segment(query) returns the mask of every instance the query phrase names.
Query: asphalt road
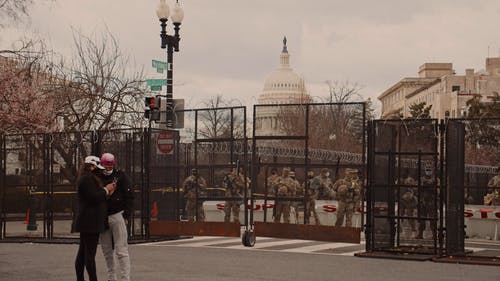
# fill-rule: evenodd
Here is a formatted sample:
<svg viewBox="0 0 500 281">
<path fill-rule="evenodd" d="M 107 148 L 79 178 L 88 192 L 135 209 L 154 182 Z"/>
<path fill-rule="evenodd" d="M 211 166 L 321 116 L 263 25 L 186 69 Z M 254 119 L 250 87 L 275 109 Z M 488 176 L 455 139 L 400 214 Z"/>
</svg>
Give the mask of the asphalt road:
<svg viewBox="0 0 500 281">
<path fill-rule="evenodd" d="M 400 280 L 408 281 L 421 280 L 429 281 L 434 280 L 458 281 L 462 280 L 473 281 L 493 281 L 500 280 L 500 267 L 443 263 L 365 258 L 349 256 L 300 253 L 277 251 L 264 251 L 256 249 L 226 249 L 218 247 L 184 247 L 164 245 L 139 245 L 130 245 L 132 267 L 131 280 L 140 281 L 153 280 L 157 281 L 170 280 L 181 281 L 185 280 L 222 281 L 244 281 L 257 280 L 261 281 L 328 280 L 341 280 L 345 281 L 358 280 L 383 281 Z M 75 280 L 73 263 L 77 248 L 75 244 L 40 244 L 0 243 L 0 280 L 11 281 L 41 280 L 62 281 Z M 99 280 L 105 280 L 104 261 L 99 249 L 97 259 Z"/>
</svg>

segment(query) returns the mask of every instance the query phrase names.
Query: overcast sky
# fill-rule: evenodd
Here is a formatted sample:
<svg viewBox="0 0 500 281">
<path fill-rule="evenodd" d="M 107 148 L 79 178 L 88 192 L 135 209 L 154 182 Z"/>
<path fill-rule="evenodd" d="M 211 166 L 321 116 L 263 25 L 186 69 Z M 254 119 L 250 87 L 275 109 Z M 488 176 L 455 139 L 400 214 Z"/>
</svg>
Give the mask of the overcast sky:
<svg viewBox="0 0 500 281">
<path fill-rule="evenodd" d="M 185 98 L 190 108 L 199 105 L 199 101 L 218 94 L 228 98 L 237 98 L 248 104 L 253 104 L 262 90 L 266 77 L 278 67 L 283 35 L 287 36 L 291 65 L 298 74 L 304 77 L 308 91 L 313 96 L 327 96 L 326 80 L 351 81 L 362 85 L 361 95 L 374 99 L 386 89 L 404 77 L 415 77 L 419 66 L 426 62 L 452 62 L 457 74 L 463 74 L 466 68 L 483 69 L 486 57 L 500 56 L 500 0 L 416 0 L 412 1 L 398 0 L 357 1 L 331 0 L 179 0 L 184 9 L 185 17 L 181 29 L 180 52 L 174 55 L 174 78 L 177 85 L 174 89 L 174 98 Z M 86 35 L 107 28 L 119 39 L 122 50 L 134 58 L 137 65 L 143 66 L 149 78 L 161 78 L 151 67 L 151 59 L 165 60 L 165 51 L 160 48 L 160 25 L 155 13 L 159 0 L 60 0 L 36 5 L 30 11 L 31 19 L 24 24 L 4 29 L 0 37 L 0 47 L 4 48 L 23 35 L 33 32 L 46 39 L 54 50 L 69 55 L 72 47 L 72 28 L 80 30 Z M 168 5 L 173 6 L 174 0 L 167 0 Z"/>
</svg>

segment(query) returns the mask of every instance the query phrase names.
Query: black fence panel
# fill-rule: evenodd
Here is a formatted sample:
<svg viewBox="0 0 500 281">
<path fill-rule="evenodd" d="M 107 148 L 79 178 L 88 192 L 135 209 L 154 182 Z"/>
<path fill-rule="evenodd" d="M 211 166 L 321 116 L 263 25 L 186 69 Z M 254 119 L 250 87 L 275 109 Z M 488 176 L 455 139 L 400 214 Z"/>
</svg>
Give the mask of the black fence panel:
<svg viewBox="0 0 500 281">
<path fill-rule="evenodd" d="M 423 253 L 436 253 L 438 249 L 438 232 L 443 230 L 438 227 L 440 208 L 439 184 L 441 176 L 441 169 L 437 159 L 439 138 L 438 131 L 439 125 L 436 120 L 376 120 L 370 123 L 368 155 L 369 170 L 367 206 L 367 251 L 413 251 Z"/>
<path fill-rule="evenodd" d="M 161 216 L 160 212 L 152 220 L 153 235 L 197 235 L 202 233 L 206 235 L 223 235 L 231 232 L 230 236 L 239 235 L 240 223 L 248 227 L 248 212 L 245 203 L 250 196 L 248 187 L 234 194 L 227 192 L 228 175 L 234 171 L 235 177 L 241 178 L 242 186 L 250 186 L 250 174 L 248 168 L 248 142 L 246 132 L 246 107 L 225 107 L 223 108 L 186 109 L 176 113 L 184 115 L 184 127 L 176 131 L 178 141 L 175 148 L 175 155 L 169 163 L 169 170 L 175 174 L 175 184 L 169 186 L 168 190 L 162 190 L 162 196 L 176 199 L 176 204 L 168 204 L 171 215 Z M 234 222 L 232 225 L 224 223 Z M 233 207 L 233 212 L 228 212 Z"/>
<path fill-rule="evenodd" d="M 113 153 L 117 160 L 117 168 L 122 170 L 130 176 L 136 198 L 132 220 L 130 224 L 130 235 L 134 238 L 145 238 L 149 219 L 150 207 L 144 199 L 150 195 L 145 187 L 146 172 L 145 161 L 145 150 L 149 151 L 147 139 L 147 130 L 136 129 L 78 132 L 58 132 L 43 134 L 34 134 L 6 135 L 2 136 L 2 179 L 0 187 L 2 238 L 28 237 L 29 239 L 38 238 L 49 239 L 78 237 L 73 231 L 72 223 L 78 210 L 75 186 L 79 166 L 87 155 L 100 155 L 105 152 Z M 158 174 L 166 174 L 157 169 L 152 171 L 151 178 Z M 154 167 L 155 161 L 147 161 Z"/>
<path fill-rule="evenodd" d="M 487 222 L 487 212 L 494 212 L 500 202 L 500 195 L 496 196 L 500 186 L 495 184 L 495 174 L 500 164 L 498 157 L 500 150 L 500 119 L 491 118 L 471 119 L 448 119 L 439 121 L 430 119 L 375 120 L 370 123 L 368 153 L 367 227 L 367 252 L 382 251 L 396 253 L 428 254 L 433 255 L 466 255 L 465 237 L 476 237 L 478 231 L 488 231 L 483 227 Z M 482 237 L 488 239 L 496 236 L 492 233 L 482 233 Z M 490 209 L 483 205 L 493 205 Z"/>
<path fill-rule="evenodd" d="M 465 254 L 465 236 L 464 213 L 464 169 L 465 171 L 464 163 L 465 127 L 463 123 L 452 120 L 449 120 L 446 129 L 446 185 L 447 183 L 446 193 L 446 254 L 456 256 Z"/>
<path fill-rule="evenodd" d="M 365 158 L 366 136 L 365 103 L 325 103 L 321 104 L 271 104 L 255 105 L 253 113 L 252 172 L 252 191 L 253 197 L 251 219 L 259 227 L 265 228 L 266 234 L 271 236 L 302 238 L 306 235 L 315 235 L 320 232 L 332 234 L 329 238 L 334 239 L 336 234 L 324 227 L 341 226 L 352 226 L 359 229 L 364 225 L 363 206 L 363 183 L 366 177 Z M 340 211 L 337 191 L 336 180 L 345 179 L 348 172 L 357 174 L 355 183 L 357 195 L 356 203 L 350 203 L 355 212 L 349 209 L 346 220 L 336 218 Z M 293 224 L 298 226 L 293 228 L 284 224 Z M 286 227 L 287 234 L 279 232 Z M 322 182 L 318 189 L 316 182 Z M 289 232 L 296 232 L 291 237 Z M 321 228 L 315 227 L 321 224 Z"/>
</svg>

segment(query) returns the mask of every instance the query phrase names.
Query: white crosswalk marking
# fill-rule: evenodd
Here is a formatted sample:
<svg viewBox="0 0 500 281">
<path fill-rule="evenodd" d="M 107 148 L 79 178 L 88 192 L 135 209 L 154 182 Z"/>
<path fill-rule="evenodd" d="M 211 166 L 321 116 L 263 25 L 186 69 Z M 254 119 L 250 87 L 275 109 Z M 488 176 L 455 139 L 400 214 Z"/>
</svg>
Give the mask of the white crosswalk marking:
<svg viewBox="0 0 500 281">
<path fill-rule="evenodd" d="M 221 237 L 209 236 L 196 236 L 192 238 L 177 240 L 148 243 L 142 244 L 148 246 L 174 246 L 191 247 L 204 246 L 208 246 L 212 244 L 224 243 L 237 242 L 241 242 L 241 238 L 231 237 L 225 237 L 221 241 Z"/>
<path fill-rule="evenodd" d="M 254 247 L 244 247 L 240 237 L 197 236 L 192 238 L 137 244 L 141 246 L 160 247 L 203 247 L 253 251 L 268 251 L 294 253 L 329 255 L 352 256 L 357 253 L 365 251 L 365 242 L 363 239 L 360 244 L 333 242 L 325 242 L 306 240 L 284 239 L 265 237 L 257 237 Z M 466 250 L 470 250 L 476 253 L 489 249 L 484 247 L 476 247 L 479 246 L 487 246 L 487 244 L 481 245 L 473 245 L 473 247 L 466 246 Z"/>
<path fill-rule="evenodd" d="M 262 242 L 258 242 L 258 237 L 256 244 L 251 248 L 258 249 L 265 248 L 274 246 L 278 246 L 292 244 L 296 244 L 304 241 L 302 240 L 282 240 L 278 241 Z M 225 248 L 238 249 L 241 248 L 239 247 L 248 249 L 249 248 L 242 245 L 238 245 L 237 246 L 223 247 Z"/>
<path fill-rule="evenodd" d="M 296 253 L 305 253 L 316 254 L 316 253 L 332 255 L 353 255 L 353 254 L 364 250 L 364 241 L 360 244 L 342 243 L 333 243 L 305 240 L 287 239 L 283 239 L 264 237 L 257 237 L 256 244 L 252 247 L 246 247 L 242 245 L 241 238 L 235 237 L 224 237 L 202 236 L 192 237 L 194 238 L 140 244 L 147 246 L 174 247 L 206 247 L 230 249 L 245 250 L 272 251 L 278 251 Z M 341 251 L 345 246 L 346 252 Z M 357 250 L 353 251 L 354 246 Z"/>
<path fill-rule="evenodd" d="M 322 244 L 309 246 L 299 247 L 290 249 L 286 249 L 282 251 L 288 252 L 292 252 L 303 253 L 319 251 L 326 250 L 330 250 L 332 249 L 344 247 L 356 245 L 357 244 L 345 243 L 328 243 L 326 244 Z"/>
</svg>

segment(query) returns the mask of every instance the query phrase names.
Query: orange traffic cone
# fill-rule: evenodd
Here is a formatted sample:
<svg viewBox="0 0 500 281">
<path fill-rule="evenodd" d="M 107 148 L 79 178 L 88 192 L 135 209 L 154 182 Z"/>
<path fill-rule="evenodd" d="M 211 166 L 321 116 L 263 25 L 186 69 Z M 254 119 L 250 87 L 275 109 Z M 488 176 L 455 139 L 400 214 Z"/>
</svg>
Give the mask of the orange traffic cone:
<svg viewBox="0 0 500 281">
<path fill-rule="evenodd" d="M 154 200 L 153 205 L 151 213 L 151 217 L 153 218 L 157 218 L 158 214 L 158 208 L 156 200 L 155 202 Z"/>
<path fill-rule="evenodd" d="M 28 224 L 29 222 L 30 212 L 30 208 L 27 209 L 26 217 L 24 223 L 24 224 Z"/>
</svg>

